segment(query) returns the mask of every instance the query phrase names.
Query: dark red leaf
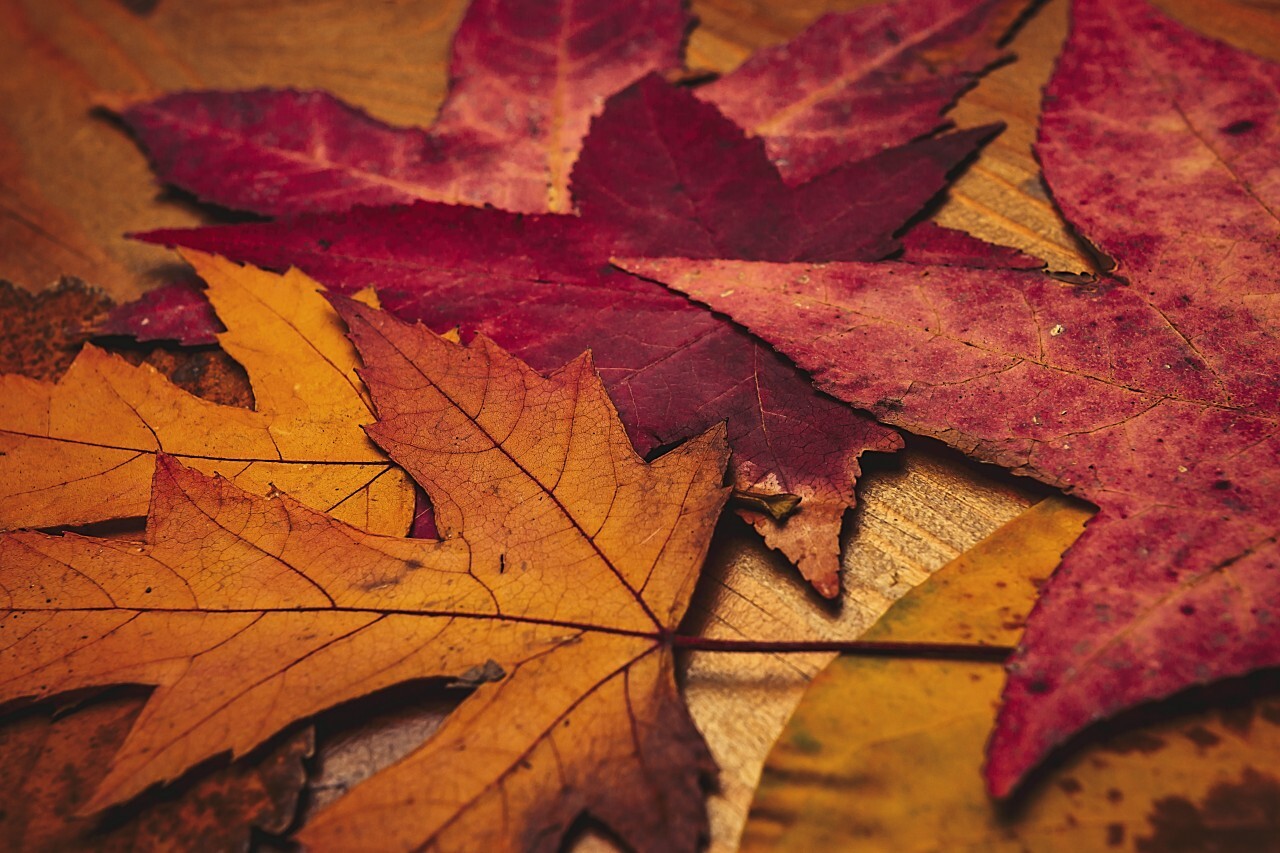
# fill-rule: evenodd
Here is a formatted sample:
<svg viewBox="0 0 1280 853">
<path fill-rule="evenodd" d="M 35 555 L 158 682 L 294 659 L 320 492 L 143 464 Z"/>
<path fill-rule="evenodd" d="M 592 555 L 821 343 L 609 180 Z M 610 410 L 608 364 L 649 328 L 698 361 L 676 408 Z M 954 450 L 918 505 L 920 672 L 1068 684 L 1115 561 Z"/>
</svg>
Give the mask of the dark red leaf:
<svg viewBox="0 0 1280 853">
<path fill-rule="evenodd" d="M 184 346 L 216 345 L 218 333 L 225 330 L 203 293 L 202 288 L 196 280 L 179 280 L 147 292 L 133 302 L 114 308 L 94 330 L 101 335 L 129 335 L 140 341 L 173 340 Z"/>
<path fill-rule="evenodd" d="M 965 266 L 983 268 L 1008 269 L 1039 269 L 1045 265 L 1043 260 L 1027 255 L 1015 249 L 992 244 L 959 230 L 940 226 L 931 221 L 924 221 L 910 228 L 900 238 L 903 248 L 902 260 L 909 263 Z"/>
<path fill-rule="evenodd" d="M 731 314 L 813 372 L 819 386 L 891 423 L 943 439 L 968 453 L 1086 497 L 1101 509 L 1043 592 L 1013 662 L 985 773 L 992 793 L 1004 797 L 1048 752 L 1097 719 L 1205 682 L 1280 664 L 1280 513 L 1280 284 L 1273 261 L 1280 249 L 1280 67 L 1190 32 L 1139 0 L 1077 0 L 1072 37 L 1046 96 L 1039 153 L 1047 180 L 1067 215 L 1117 263 L 1116 274 L 1091 283 L 1070 283 L 1031 273 L 901 265 L 792 266 L 673 260 L 629 264 Z"/>
<path fill-rule="evenodd" d="M 788 186 L 767 158 L 761 140 L 750 137 L 711 106 L 651 76 L 610 99 L 608 107 L 593 124 L 573 175 L 572 190 L 582 217 L 617 233 L 610 251 L 621 254 L 783 260 L 875 259 L 898 249 L 893 234 L 945 186 L 947 175 L 1003 127 L 994 125 L 948 135 L 885 151 L 860 162 L 844 165 L 795 188 Z"/>
</svg>

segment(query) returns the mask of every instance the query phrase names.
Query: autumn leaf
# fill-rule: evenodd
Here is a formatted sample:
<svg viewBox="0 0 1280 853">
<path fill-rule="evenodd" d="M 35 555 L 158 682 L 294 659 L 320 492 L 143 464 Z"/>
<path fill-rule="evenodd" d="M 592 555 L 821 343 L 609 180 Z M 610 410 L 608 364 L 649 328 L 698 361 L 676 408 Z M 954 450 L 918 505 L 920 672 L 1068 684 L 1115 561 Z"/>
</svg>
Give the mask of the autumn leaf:
<svg viewBox="0 0 1280 853">
<path fill-rule="evenodd" d="M 769 155 L 789 181 L 797 184 L 845 163 L 869 157 L 888 147 L 924 137 L 945 125 L 942 116 L 986 68 L 1009 56 L 999 48 L 1027 3 L 1004 0 L 898 0 L 838 14 L 828 14 L 791 42 L 758 51 L 735 71 L 699 90 L 699 96 L 718 106 L 727 117 L 765 141 Z"/>
<path fill-rule="evenodd" d="M 1045 266 L 1044 261 L 1011 248 L 992 244 L 956 229 L 944 227 L 930 221 L 923 221 L 909 228 L 900 238 L 903 248 L 900 260 L 916 264 L 935 264 L 1000 269 L 1039 269 Z"/>
<path fill-rule="evenodd" d="M 256 411 L 214 404 L 179 390 L 149 366 L 135 366 L 96 347 L 86 347 L 56 384 L 14 375 L 0 377 L 0 524 L 3 528 L 56 526 L 145 515 L 156 453 L 168 453 L 203 471 L 220 473 L 254 492 L 265 493 L 275 486 L 290 489 L 296 498 L 370 530 L 403 534 L 412 515 L 413 495 L 409 481 L 358 429 L 373 418 L 355 372 L 356 354 L 343 336 L 340 321 L 313 282 L 297 272 L 278 277 L 194 252 L 186 256 L 208 284 L 208 293 L 230 330 L 220 336 L 221 345 L 248 370 L 257 403 Z"/>
<path fill-rule="evenodd" d="M 218 334 L 226 331 L 206 297 L 197 279 L 180 278 L 145 293 L 133 302 L 114 307 L 94 328 L 98 335 L 111 336 L 116 335 L 132 337 L 140 342 L 161 341 L 174 341 L 184 346 L 198 346 L 218 344 Z"/>
<path fill-rule="evenodd" d="M 0 729 L 0 762 L 8 769 L 0 786 L 0 798 L 6 805 L 0 813 L 0 838 L 10 850 L 59 850 L 80 849 L 132 851 L 186 849 L 221 850 L 248 849 L 252 830 L 280 833 L 289 828 L 306 775 L 302 761 L 312 753 L 311 730 L 294 733 L 259 756 L 210 773 L 184 792 L 147 804 L 123 821 L 118 814 L 103 828 L 96 819 L 75 814 L 103 776 L 115 751 L 125 740 L 145 701 L 134 697 L 115 697 L 91 702 L 52 718 L 44 708 L 27 714 Z"/>
<path fill-rule="evenodd" d="M 1280 168 L 1264 142 L 1276 133 L 1272 118 L 1255 105 L 1277 102 L 1280 68 L 1189 31 L 1136 0 L 1120 3 L 1078 2 L 1075 27 L 1045 104 L 1040 152 L 1048 181 L 1065 211 L 1119 266 L 1093 283 L 1075 284 L 1033 274 L 893 265 L 768 266 L 718 262 L 640 262 L 628 265 L 730 313 L 813 373 L 819 387 L 911 431 L 938 437 L 966 452 L 1067 490 L 1099 505 L 1101 512 L 1046 588 L 1014 661 L 986 772 L 991 790 L 1004 796 L 1045 754 L 1090 722 L 1141 702 L 1280 662 L 1270 604 L 1276 593 L 1277 404 L 1276 285 L 1269 258 L 1278 241 L 1275 194 Z"/>
<path fill-rule="evenodd" d="M 1217 691 L 1208 710 L 1201 699 L 1153 719 L 1128 721 L 1044 773 L 1011 810 L 990 802 L 977 772 L 1004 678 L 999 663 L 860 658 L 846 655 L 817 677 L 768 760 L 743 841 L 744 851 L 819 849 L 902 850 L 946 849 L 969 850 L 1263 850 L 1274 846 L 1277 828 L 1274 805 L 1280 789 L 1274 770 L 1280 751 L 1280 705 L 1274 696 Z M 937 573 L 894 606 L 865 638 L 884 642 L 1014 644 L 1041 584 L 1080 531 L 1090 513 L 1067 500 L 1051 498 L 1031 509 Z"/>
<path fill-rule="evenodd" d="M 610 254 L 622 251 L 783 259 L 881 256 L 897 247 L 891 235 L 946 183 L 946 174 L 994 131 L 990 127 L 950 134 L 838 169 L 797 188 L 788 187 L 763 153 L 763 146 L 691 95 L 650 76 L 611 99 L 587 140 L 572 179 L 582 216 L 520 216 L 501 211 L 422 203 L 405 207 L 369 208 L 287 221 L 144 235 L 144 239 L 199 248 L 271 268 L 297 267 L 341 293 L 375 284 L 387 309 L 441 331 L 460 325 L 486 334 L 542 371 L 554 370 L 589 345 L 639 452 L 645 453 L 695 435 L 727 417 L 737 489 L 764 502 L 800 499 L 800 510 L 782 524 L 759 509 L 744 512 L 771 546 L 781 549 L 824 596 L 838 591 L 839 537 L 844 511 L 853 504 L 858 455 L 865 450 L 893 450 L 900 441 L 890 432 L 811 390 L 806 379 L 731 326 L 653 284 L 623 281 L 606 263 Z M 649 182 L 627 180 L 643 171 Z"/>
<path fill-rule="evenodd" d="M 498 207 L 523 212 L 569 211 L 568 178 L 589 122 L 607 96 L 649 72 L 677 68 L 688 19 L 680 0 L 578 3 L 531 0 L 473 0 L 454 39 L 450 93 L 430 131 L 390 126 L 326 93 L 265 89 L 247 92 L 184 92 L 127 106 L 120 113 L 146 149 L 160 178 L 219 205 L 272 215 L 339 210 L 358 204 L 392 204 L 422 199 Z"/>
<path fill-rule="evenodd" d="M 215 754 L 243 754 L 287 725 L 346 700 L 413 679 L 452 676 L 477 688 L 421 750 L 371 779 L 308 823 L 300 839 L 310 846 L 454 846 L 554 848 L 571 822 L 587 808 L 635 849 L 694 849 L 706 825 L 698 779 L 711 769 L 705 748 L 677 694 L 668 637 L 685 610 L 727 491 L 721 485 L 727 450 L 720 427 L 648 464 L 636 457 L 587 356 L 544 379 L 482 337 L 463 347 L 355 302 L 343 306 L 380 418 L 368 431 L 429 490 L 445 540 L 430 542 L 364 533 L 281 494 L 261 499 L 160 456 L 146 542 L 140 545 L 34 533 L 6 534 L 0 541 L 0 575 L 8 595 L 1 701 L 114 683 L 152 684 L 157 688 L 85 810 L 117 804 Z"/>
</svg>

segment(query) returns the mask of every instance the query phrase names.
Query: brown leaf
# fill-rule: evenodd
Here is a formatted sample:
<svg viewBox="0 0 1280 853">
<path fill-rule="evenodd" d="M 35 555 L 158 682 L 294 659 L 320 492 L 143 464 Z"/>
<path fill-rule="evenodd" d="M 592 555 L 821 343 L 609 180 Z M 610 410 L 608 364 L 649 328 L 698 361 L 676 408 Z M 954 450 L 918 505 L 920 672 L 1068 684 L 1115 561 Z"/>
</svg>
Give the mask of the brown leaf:
<svg viewBox="0 0 1280 853">
<path fill-rule="evenodd" d="M 11 850 L 247 850 L 253 828 L 279 834 L 290 825 L 305 775 L 301 761 L 313 751 L 311 729 L 294 734 L 264 754 L 213 772 L 176 796 L 171 793 L 124 816 L 114 815 L 101 827 L 97 819 L 76 814 L 106 773 L 111 757 L 123 742 L 146 702 L 131 696 L 99 701 L 52 718 L 45 710 L 30 713 L 0 729 L 0 765 L 8 768 L 0 785 L 0 841 Z"/>
<path fill-rule="evenodd" d="M 220 473 L 258 494 L 279 486 L 309 504 L 376 531 L 401 534 L 408 528 L 413 506 L 411 485 L 358 428 L 373 419 L 355 372 L 356 358 L 338 319 L 313 282 L 298 272 L 278 277 L 194 253 L 188 257 L 209 285 L 208 293 L 230 330 L 221 336 L 222 347 L 248 369 L 257 401 L 257 411 L 216 405 L 178 390 L 149 367 L 136 367 L 95 347 L 86 347 L 56 385 L 14 376 L 0 377 L 0 527 L 8 528 L 76 524 L 145 514 L 155 453 L 170 453 L 203 471 Z"/>
<path fill-rule="evenodd" d="M 699 781 L 711 763 L 676 691 L 668 636 L 684 613 L 727 490 L 721 485 L 727 454 L 722 426 L 647 465 L 636 456 L 597 376 L 585 356 L 545 380 L 483 338 L 464 348 L 353 302 L 343 307 L 363 357 L 381 421 L 369 430 L 431 493 L 444 541 L 424 542 L 364 533 L 280 495 L 264 500 L 160 456 L 146 544 L 134 545 L 20 532 L 0 538 L 0 577 L 9 596 L 2 664 L 12 675 L 0 692 L 0 701 L 122 682 L 153 684 L 157 689 L 86 809 L 119 803 L 215 754 L 246 752 L 285 726 L 348 699 L 408 680 L 450 676 L 477 688 L 422 749 L 360 786 L 307 825 L 301 840 L 317 847 L 377 845 L 553 848 L 575 818 L 587 809 L 636 849 L 693 849 L 706 830 Z"/>
</svg>

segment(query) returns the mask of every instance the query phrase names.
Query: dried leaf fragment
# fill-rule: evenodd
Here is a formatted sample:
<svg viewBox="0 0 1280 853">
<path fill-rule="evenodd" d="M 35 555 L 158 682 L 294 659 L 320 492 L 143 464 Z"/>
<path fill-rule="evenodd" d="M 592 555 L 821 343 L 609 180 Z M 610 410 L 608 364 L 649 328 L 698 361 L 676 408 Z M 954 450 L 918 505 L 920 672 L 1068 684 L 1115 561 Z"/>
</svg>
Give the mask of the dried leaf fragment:
<svg viewBox="0 0 1280 853">
<path fill-rule="evenodd" d="M 290 825 L 305 778 L 303 760 L 312 753 L 311 729 L 286 735 L 280 744 L 269 747 L 264 754 L 211 772 L 175 797 L 163 797 L 110 820 L 104 827 L 94 817 L 76 814 L 103 775 L 114 752 L 124 740 L 146 701 L 133 696 L 96 701 L 51 719 L 43 708 L 0 727 L 0 761 L 7 769 L 0 791 L 5 807 L 0 814 L 0 838 L 10 850 L 81 850 L 158 851 L 175 849 L 248 850 L 253 828 L 280 834 Z"/>
</svg>

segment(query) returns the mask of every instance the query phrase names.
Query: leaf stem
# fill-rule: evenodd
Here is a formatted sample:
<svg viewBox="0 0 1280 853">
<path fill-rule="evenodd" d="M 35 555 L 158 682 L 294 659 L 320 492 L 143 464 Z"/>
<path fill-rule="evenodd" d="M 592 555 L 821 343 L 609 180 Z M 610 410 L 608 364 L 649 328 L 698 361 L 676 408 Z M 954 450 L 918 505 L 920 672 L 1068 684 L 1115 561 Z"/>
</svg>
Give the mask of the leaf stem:
<svg viewBox="0 0 1280 853">
<path fill-rule="evenodd" d="M 862 656 L 973 661 L 1002 663 L 1013 651 L 1012 647 L 968 644 L 849 640 L 769 641 L 721 639 L 682 635 L 671 635 L 669 639 L 673 648 L 696 651 L 736 653 L 796 653 L 837 652 Z"/>
</svg>

